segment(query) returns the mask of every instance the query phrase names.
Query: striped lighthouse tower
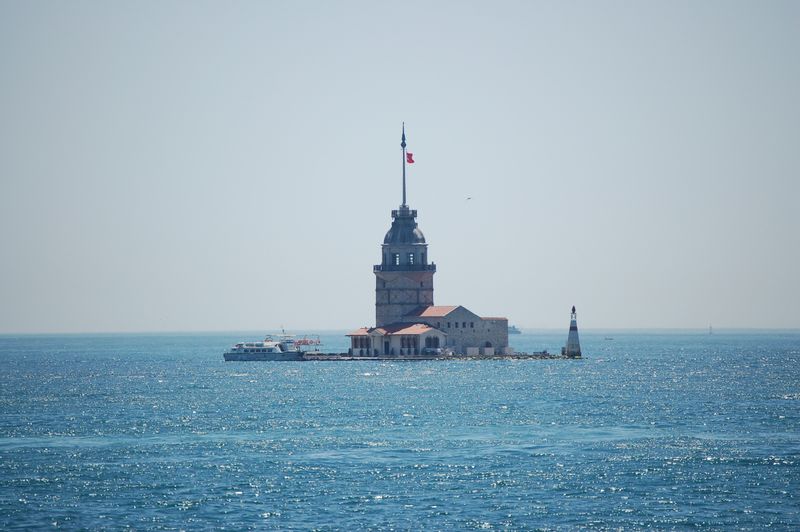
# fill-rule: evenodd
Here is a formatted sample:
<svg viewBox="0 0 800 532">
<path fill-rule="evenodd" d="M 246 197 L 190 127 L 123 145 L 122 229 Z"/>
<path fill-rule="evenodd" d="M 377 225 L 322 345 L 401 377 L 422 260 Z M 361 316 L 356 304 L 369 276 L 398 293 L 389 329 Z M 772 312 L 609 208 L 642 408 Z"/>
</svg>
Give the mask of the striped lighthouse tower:
<svg viewBox="0 0 800 532">
<path fill-rule="evenodd" d="M 562 355 L 571 358 L 582 358 L 578 332 L 575 306 L 573 306 L 571 312 L 571 318 L 568 337 L 566 346 L 562 350 Z"/>
</svg>

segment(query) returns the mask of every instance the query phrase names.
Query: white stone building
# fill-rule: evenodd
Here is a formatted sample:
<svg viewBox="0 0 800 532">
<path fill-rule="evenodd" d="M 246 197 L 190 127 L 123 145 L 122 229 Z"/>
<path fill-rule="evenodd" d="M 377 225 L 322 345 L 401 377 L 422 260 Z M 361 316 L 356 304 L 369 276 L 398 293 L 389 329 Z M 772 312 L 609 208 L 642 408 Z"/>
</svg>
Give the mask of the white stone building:
<svg viewBox="0 0 800 532">
<path fill-rule="evenodd" d="M 446 339 L 446 334 L 439 330 L 423 323 L 398 323 L 379 327 L 359 329 L 347 335 L 351 338 L 351 346 L 350 354 L 354 356 L 379 356 L 392 355 L 396 356 L 419 355 L 444 347 Z"/>
</svg>

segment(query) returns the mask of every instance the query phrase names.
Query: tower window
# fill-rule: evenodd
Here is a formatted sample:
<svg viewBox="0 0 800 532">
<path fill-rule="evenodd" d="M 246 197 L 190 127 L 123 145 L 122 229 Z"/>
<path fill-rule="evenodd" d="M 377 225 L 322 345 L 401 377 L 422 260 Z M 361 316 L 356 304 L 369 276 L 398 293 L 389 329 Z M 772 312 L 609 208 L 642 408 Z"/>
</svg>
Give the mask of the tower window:
<svg viewBox="0 0 800 532">
<path fill-rule="evenodd" d="M 399 253 L 395 253 L 394 255 L 393 253 L 394 265 L 400 266 L 400 255 Z"/>
<path fill-rule="evenodd" d="M 447 322 L 447 327 L 449 328 L 451 327 L 451 323 L 449 322 Z"/>
<path fill-rule="evenodd" d="M 470 328 L 474 328 L 474 322 L 470 322 Z"/>
<path fill-rule="evenodd" d="M 414 263 L 414 253 L 408 253 L 408 264 L 413 265 Z"/>
<path fill-rule="evenodd" d="M 462 325 L 463 328 L 466 328 L 466 322 L 463 322 Z"/>
<path fill-rule="evenodd" d="M 455 328 L 458 328 L 458 322 L 455 322 Z"/>
</svg>

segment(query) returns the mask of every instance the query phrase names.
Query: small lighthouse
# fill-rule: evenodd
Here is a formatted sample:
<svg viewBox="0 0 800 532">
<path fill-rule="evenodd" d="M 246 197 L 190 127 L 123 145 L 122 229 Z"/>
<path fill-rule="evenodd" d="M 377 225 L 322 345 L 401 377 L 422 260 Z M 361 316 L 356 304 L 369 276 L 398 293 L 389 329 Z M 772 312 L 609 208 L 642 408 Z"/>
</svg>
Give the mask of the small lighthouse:
<svg viewBox="0 0 800 532">
<path fill-rule="evenodd" d="M 582 358 L 578 332 L 575 306 L 573 305 L 571 312 L 571 318 L 568 337 L 566 346 L 562 348 L 562 355 L 571 358 Z"/>
</svg>

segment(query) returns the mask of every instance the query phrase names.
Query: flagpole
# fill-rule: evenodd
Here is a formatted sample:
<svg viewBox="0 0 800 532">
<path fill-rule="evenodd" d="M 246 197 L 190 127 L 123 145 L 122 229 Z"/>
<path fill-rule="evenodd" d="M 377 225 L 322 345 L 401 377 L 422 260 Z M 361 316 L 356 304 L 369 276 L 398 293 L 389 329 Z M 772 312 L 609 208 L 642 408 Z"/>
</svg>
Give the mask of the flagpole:
<svg viewBox="0 0 800 532">
<path fill-rule="evenodd" d="M 404 129 L 404 121 L 403 123 L 402 136 L 401 147 L 402 149 L 403 167 L 402 175 L 403 179 L 403 198 L 401 207 L 406 207 L 406 139 Z"/>
</svg>

